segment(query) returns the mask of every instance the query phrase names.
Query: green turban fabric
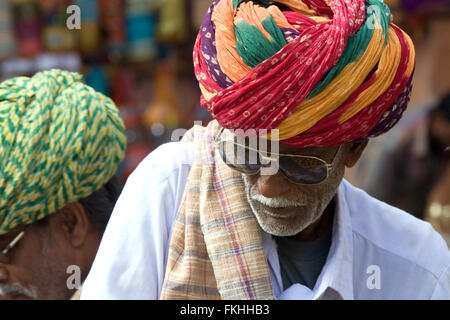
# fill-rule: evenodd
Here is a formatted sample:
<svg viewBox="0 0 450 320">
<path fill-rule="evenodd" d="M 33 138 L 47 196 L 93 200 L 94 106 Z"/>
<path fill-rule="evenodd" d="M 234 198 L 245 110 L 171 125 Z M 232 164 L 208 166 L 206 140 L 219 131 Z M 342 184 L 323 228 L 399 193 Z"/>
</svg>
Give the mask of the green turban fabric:
<svg viewBox="0 0 450 320">
<path fill-rule="evenodd" d="M 20 224 L 29 224 L 41 219 L 57 211 L 69 203 L 74 202 L 88 196 L 99 189 L 113 176 L 124 157 L 126 146 L 125 128 L 118 110 L 112 100 L 83 83 L 81 74 L 57 70 L 52 70 L 39 73 L 32 77 L 17 77 L 0 83 L 0 236 Z"/>
</svg>

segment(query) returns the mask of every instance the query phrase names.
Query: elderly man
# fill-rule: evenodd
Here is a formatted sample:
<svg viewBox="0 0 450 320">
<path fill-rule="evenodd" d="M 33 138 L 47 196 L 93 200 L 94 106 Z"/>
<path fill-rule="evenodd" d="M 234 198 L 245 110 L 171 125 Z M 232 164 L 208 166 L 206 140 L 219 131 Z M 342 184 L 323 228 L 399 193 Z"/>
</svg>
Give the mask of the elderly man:
<svg viewBox="0 0 450 320">
<path fill-rule="evenodd" d="M 0 83 L 0 299 L 69 299 L 87 275 L 97 251 L 100 240 L 120 191 L 120 185 L 114 175 L 124 156 L 126 142 L 123 123 L 116 107 L 111 100 L 82 83 L 80 75 L 57 70 L 52 70 L 36 74 L 33 78 L 21 77 L 8 80 Z"/>
<path fill-rule="evenodd" d="M 82 294 L 82 299 L 412 299 L 448 299 L 450 255 L 444 241 L 430 225 L 373 198 L 343 180 L 344 169 L 357 162 L 369 138 L 386 132 L 397 122 L 406 107 L 414 65 L 414 49 L 409 37 L 391 22 L 390 12 L 386 5 L 378 0 L 264 1 L 216 0 L 211 6 L 201 27 L 194 50 L 194 65 L 202 93 L 201 103 L 216 118 L 206 127 L 195 126 L 178 142 L 163 145 L 144 160 L 129 179 L 116 205 Z"/>
</svg>

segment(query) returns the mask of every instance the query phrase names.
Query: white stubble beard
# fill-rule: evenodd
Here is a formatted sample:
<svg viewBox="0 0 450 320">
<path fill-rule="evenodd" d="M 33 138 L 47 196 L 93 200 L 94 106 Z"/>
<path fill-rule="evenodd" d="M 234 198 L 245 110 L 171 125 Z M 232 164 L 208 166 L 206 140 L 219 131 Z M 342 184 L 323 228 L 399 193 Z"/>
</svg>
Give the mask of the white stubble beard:
<svg viewBox="0 0 450 320">
<path fill-rule="evenodd" d="M 288 199 L 281 197 L 268 198 L 260 194 L 256 185 L 252 185 L 245 174 L 242 174 L 246 196 L 252 210 L 261 228 L 266 232 L 272 235 L 284 237 L 293 236 L 298 234 L 317 221 L 321 217 L 335 195 L 344 173 L 344 165 L 341 170 L 336 170 L 320 185 L 310 186 L 308 194 L 299 194 L 296 199 Z M 277 208 L 282 207 L 292 207 L 292 213 L 283 216 L 275 217 L 274 214 L 267 211 L 267 207 Z"/>
</svg>

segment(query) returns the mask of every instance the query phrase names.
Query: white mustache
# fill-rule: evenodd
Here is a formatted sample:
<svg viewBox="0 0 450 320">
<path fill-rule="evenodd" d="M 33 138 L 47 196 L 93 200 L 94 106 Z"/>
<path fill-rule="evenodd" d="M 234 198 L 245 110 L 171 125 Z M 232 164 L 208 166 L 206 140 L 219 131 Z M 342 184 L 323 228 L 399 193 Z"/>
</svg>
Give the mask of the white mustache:
<svg viewBox="0 0 450 320">
<path fill-rule="evenodd" d="M 8 297 L 13 296 L 20 295 L 25 296 L 32 299 L 36 299 L 37 298 L 35 294 L 29 290 L 18 284 L 0 284 L 0 296 Z"/>
<path fill-rule="evenodd" d="M 305 201 L 294 201 L 279 197 L 273 198 L 268 198 L 260 194 L 254 194 L 250 196 L 252 200 L 257 201 L 266 206 L 272 208 L 285 208 L 296 207 L 300 207 L 305 205 Z"/>
</svg>

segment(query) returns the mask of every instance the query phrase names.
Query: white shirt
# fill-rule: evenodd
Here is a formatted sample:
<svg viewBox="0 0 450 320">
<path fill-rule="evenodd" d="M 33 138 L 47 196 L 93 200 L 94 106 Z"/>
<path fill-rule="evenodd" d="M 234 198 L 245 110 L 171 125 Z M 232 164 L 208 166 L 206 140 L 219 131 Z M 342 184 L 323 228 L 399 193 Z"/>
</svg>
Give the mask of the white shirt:
<svg viewBox="0 0 450 320">
<path fill-rule="evenodd" d="M 371 197 L 366 193 L 343 180 L 337 191 L 337 206 L 333 226 L 332 244 L 325 264 L 313 290 L 299 284 L 295 284 L 283 291 L 276 243 L 270 235 L 263 232 L 263 244 L 268 260 L 274 292 L 279 299 L 450 299 L 450 253 L 442 237 L 427 223 Z M 112 214 L 90 272 L 84 284 L 81 299 L 158 299 L 162 289 L 170 239 L 171 227 L 182 199 L 190 168 L 193 161 L 193 144 L 188 142 L 173 142 L 161 146 L 147 157 L 130 176 Z"/>
</svg>

